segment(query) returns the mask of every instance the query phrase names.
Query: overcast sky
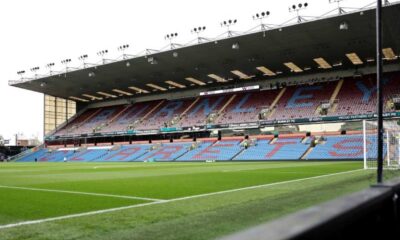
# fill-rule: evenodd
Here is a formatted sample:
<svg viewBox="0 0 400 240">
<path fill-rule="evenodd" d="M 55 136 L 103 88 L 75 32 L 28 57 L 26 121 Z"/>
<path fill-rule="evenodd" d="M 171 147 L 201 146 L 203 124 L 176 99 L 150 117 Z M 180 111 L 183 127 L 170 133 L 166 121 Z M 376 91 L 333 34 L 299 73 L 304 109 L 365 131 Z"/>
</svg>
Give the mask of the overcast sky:
<svg viewBox="0 0 400 240">
<path fill-rule="evenodd" d="M 0 0 L 0 9 L 0 134 L 9 139 L 16 133 L 22 133 L 27 136 L 37 135 L 42 138 L 43 126 L 43 94 L 36 93 L 8 86 L 8 80 L 18 80 L 17 71 L 24 70 L 30 75 L 30 68 L 39 66 L 44 72 L 46 63 L 55 62 L 58 68 L 62 67 L 60 60 L 67 58 L 71 58 L 73 62 L 71 66 L 80 64 L 77 57 L 83 54 L 88 54 L 92 63 L 99 60 L 96 55 L 99 50 L 108 49 L 110 52 L 109 57 L 115 57 L 119 55 L 117 47 L 123 44 L 131 44 L 128 53 L 137 53 L 147 48 L 159 49 L 167 44 L 163 37 L 168 33 L 179 32 L 179 37 L 174 41 L 184 43 L 196 37 L 189 32 L 192 28 L 205 25 L 207 29 L 203 37 L 213 37 L 225 31 L 218 24 L 227 19 L 238 19 L 238 23 L 232 30 L 245 31 L 260 23 L 252 21 L 252 14 L 269 10 L 271 14 L 265 23 L 280 24 L 296 15 L 288 12 L 288 7 L 305 1 L 283 0 L 278 1 L 256 0 L 247 1 L 231 0 L 204 0 L 200 1 L 188 0 L 135 0 L 34 0 Z M 317 16 L 337 7 L 326 0 L 310 0 L 308 8 L 300 13 L 307 16 Z M 341 4 L 346 7 L 361 7 L 373 2 L 373 0 L 345 0 Z"/>
</svg>

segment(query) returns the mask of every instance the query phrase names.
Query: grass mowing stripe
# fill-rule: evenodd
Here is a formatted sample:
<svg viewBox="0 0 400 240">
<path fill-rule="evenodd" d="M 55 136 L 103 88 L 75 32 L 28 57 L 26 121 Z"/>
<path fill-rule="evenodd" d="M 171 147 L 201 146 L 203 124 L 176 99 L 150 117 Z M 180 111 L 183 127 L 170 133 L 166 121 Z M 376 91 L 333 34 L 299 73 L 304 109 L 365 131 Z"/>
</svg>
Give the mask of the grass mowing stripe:
<svg viewBox="0 0 400 240">
<path fill-rule="evenodd" d="M 68 215 L 57 217 L 43 219 L 28 221 L 21 222 L 12 224 L 0 225 L 0 230 L 3 229 L 16 227 L 25 225 L 29 225 L 48 222 L 61 220 L 66 219 L 81 217 L 86 216 L 94 215 L 111 212 L 123 210 L 128 209 L 133 209 L 131 208 L 146 206 L 164 202 L 165 201 L 161 201 L 157 202 L 153 202 L 140 204 L 132 205 L 121 207 L 102 210 L 88 212 L 75 214 Z"/>
<path fill-rule="evenodd" d="M 316 179 L 333 176 L 344 174 L 352 173 L 363 170 L 363 169 L 354 170 L 334 173 L 298 179 L 259 185 L 234 189 L 222 191 L 196 195 L 172 199 L 153 202 L 133 205 L 115 208 L 101 210 L 82 213 L 50 218 L 30 221 L 26 221 L 12 224 L 0 225 L 0 230 L 3 229 L 12 228 L 20 226 L 36 224 L 55 221 L 61 220 L 81 217 L 95 215 L 112 212 L 153 205 L 159 204 L 179 201 L 197 198 L 234 192 L 259 188 L 274 186 L 284 184 L 299 182 L 303 181 Z"/>
<path fill-rule="evenodd" d="M 20 190 L 37 191 L 61 193 L 73 194 L 86 195 L 94 196 L 109 197 L 119 198 L 130 199 L 140 200 L 151 201 L 155 202 L 156 201 L 163 201 L 163 199 L 159 199 L 142 197 L 131 196 L 117 195 L 112 194 L 92 193 L 88 192 L 70 191 L 64 190 L 50 189 L 36 188 L 26 187 L 8 186 L 0 185 L 0 188 L 15 189 Z"/>
</svg>

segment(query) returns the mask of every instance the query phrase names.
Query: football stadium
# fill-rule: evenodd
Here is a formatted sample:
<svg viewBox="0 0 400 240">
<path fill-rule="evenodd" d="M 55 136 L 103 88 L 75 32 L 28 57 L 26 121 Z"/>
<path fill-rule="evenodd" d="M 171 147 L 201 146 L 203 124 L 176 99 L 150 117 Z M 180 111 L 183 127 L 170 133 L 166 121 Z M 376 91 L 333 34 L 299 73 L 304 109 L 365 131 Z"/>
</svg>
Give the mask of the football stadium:
<svg viewBox="0 0 400 240">
<path fill-rule="evenodd" d="M 344 239 L 400 235 L 399 206 L 400 170 L 400 1 L 379 1 L 357 8 L 345 8 L 341 0 L 331 0 L 333 10 L 315 17 L 306 16 L 305 11 L 311 3 L 296 3 L 289 8 L 291 19 L 280 24 L 268 24 L 269 10 L 251 16 L 259 25 L 247 31 L 239 32 L 233 30 L 240 19 L 226 19 L 219 24 L 227 32 L 216 37 L 205 37 L 206 25 L 190 29 L 196 39 L 187 43 L 179 43 L 178 32 L 164 35 L 168 45 L 161 49 L 147 49 L 137 54 L 129 54 L 129 44 L 119 46 L 120 57 L 114 59 L 108 56 L 108 49 L 97 52 L 100 62 L 90 62 L 87 54 L 79 56 L 79 65 L 67 57 L 58 70 L 55 63 L 48 63 L 46 74 L 39 74 L 40 67 L 32 68 L 30 72 L 19 71 L 17 80 L 9 80 L 9 86 L 43 94 L 44 143 L 4 159 L 0 166 L 0 239 L 308 239 Z"/>
</svg>

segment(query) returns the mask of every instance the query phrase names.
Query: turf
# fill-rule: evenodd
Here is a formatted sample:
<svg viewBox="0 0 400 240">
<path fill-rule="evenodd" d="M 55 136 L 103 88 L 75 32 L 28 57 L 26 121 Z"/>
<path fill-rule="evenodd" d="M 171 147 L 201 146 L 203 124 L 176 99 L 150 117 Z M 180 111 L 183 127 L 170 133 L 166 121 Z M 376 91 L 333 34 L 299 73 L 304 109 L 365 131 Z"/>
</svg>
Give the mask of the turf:
<svg viewBox="0 0 400 240">
<path fill-rule="evenodd" d="M 239 191 L 168 202 L 108 213 L 24 226 L 7 229 L 0 229 L 0 239 L 211 239 L 271 219 L 343 194 L 365 188 L 370 182 L 371 174 L 364 170 L 342 174 Z M 62 190 L 164 199 L 172 199 L 252 186 L 300 179 L 360 169 L 362 164 L 358 162 L 256 162 L 252 163 L 134 163 L 80 164 L 64 163 L 52 164 L 48 163 L 34 164 L 0 164 L 0 185 Z M 124 206 L 129 206 L 150 201 L 101 196 L 97 196 L 0 188 L 0 225 L 38 219 Z"/>
</svg>

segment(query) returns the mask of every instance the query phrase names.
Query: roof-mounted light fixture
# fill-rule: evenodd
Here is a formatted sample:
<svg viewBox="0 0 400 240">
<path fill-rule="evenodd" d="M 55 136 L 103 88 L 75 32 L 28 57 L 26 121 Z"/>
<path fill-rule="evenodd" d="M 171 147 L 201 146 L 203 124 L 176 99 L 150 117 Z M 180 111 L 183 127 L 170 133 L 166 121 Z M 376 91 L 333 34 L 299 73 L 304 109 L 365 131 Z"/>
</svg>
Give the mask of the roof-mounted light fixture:
<svg viewBox="0 0 400 240">
<path fill-rule="evenodd" d="M 165 40 L 169 41 L 171 49 L 174 49 L 179 45 L 172 42 L 173 40 L 174 39 L 178 37 L 178 33 L 169 33 L 171 34 L 166 34 L 164 38 Z"/>
<path fill-rule="evenodd" d="M 221 27 L 223 27 L 227 29 L 227 33 L 228 37 L 231 37 L 235 34 L 233 33 L 235 32 L 231 31 L 231 27 L 237 23 L 237 19 L 231 19 L 223 21 L 220 23 Z"/>
<path fill-rule="evenodd" d="M 216 74 L 208 74 L 207 76 L 217 81 L 218 82 L 226 82 L 228 81 L 224 78 Z"/>
<path fill-rule="evenodd" d="M 68 72 L 68 68 L 69 62 L 70 64 L 72 60 L 70 59 L 65 59 L 61 61 L 61 64 L 65 65 L 66 74 Z"/>
<path fill-rule="evenodd" d="M 18 71 L 17 74 L 21 77 L 19 78 L 23 79 L 23 75 L 25 74 L 25 70 L 20 70 L 22 71 Z"/>
<path fill-rule="evenodd" d="M 147 60 L 151 65 L 155 65 L 159 63 L 158 62 L 156 58 L 154 57 L 148 57 Z"/>
<path fill-rule="evenodd" d="M 275 73 L 271 70 L 268 68 L 264 66 L 260 66 L 256 68 L 257 70 L 261 71 L 264 75 L 269 76 L 276 76 L 276 73 Z"/>
<path fill-rule="evenodd" d="M 169 84 L 169 85 L 183 89 L 184 88 L 186 88 L 186 86 L 182 84 L 169 80 L 164 82 L 168 84 Z"/>
<path fill-rule="evenodd" d="M 261 29 L 262 32 L 263 30 L 263 34 L 264 38 L 266 36 L 265 31 L 269 28 L 267 24 L 263 24 L 265 23 L 263 22 L 265 18 L 269 17 L 270 13 L 270 11 L 265 11 L 263 12 L 257 13 L 254 15 L 253 16 L 253 20 L 258 21 L 260 21 L 260 25 L 259 25 Z"/>
<path fill-rule="evenodd" d="M 398 59 L 398 55 L 397 57 L 392 48 L 385 48 L 383 49 L 382 50 L 383 54 L 385 58 L 383 59 L 388 60 L 394 60 Z"/>
<path fill-rule="evenodd" d="M 123 59 L 127 59 L 128 57 L 125 53 L 126 50 L 130 47 L 129 44 L 125 44 L 120 46 L 116 49 L 121 52 L 122 52 L 122 57 Z"/>
<path fill-rule="evenodd" d="M 86 54 L 84 54 L 80 56 L 79 55 L 78 60 L 82 62 L 84 68 L 86 68 L 86 60 L 88 57 L 88 55 Z"/>
<path fill-rule="evenodd" d="M 191 31 L 192 34 L 196 34 L 197 35 L 198 43 L 200 43 L 204 40 L 205 40 L 204 38 L 200 37 L 200 34 L 206 30 L 206 26 L 201 26 L 203 27 L 196 27 L 191 30 Z"/>
<path fill-rule="evenodd" d="M 53 62 L 51 63 L 46 64 L 46 68 L 48 68 L 50 73 L 51 76 L 53 72 L 52 69 L 55 65 L 55 63 Z"/>
<path fill-rule="evenodd" d="M 146 90 L 138 87 L 132 86 L 129 87 L 129 88 L 138 92 L 139 93 L 148 93 L 150 92 Z"/>
<path fill-rule="evenodd" d="M 41 68 L 39 67 L 34 67 L 29 70 L 34 73 L 35 79 L 37 78 L 37 73 L 36 72 Z"/>
<path fill-rule="evenodd" d="M 85 99 L 73 96 L 70 96 L 69 99 L 70 99 L 83 102 L 90 102 L 86 99 Z"/>
<path fill-rule="evenodd" d="M 232 44 L 232 49 L 235 50 L 239 50 L 240 48 L 240 44 L 237 42 L 236 42 Z"/>
<path fill-rule="evenodd" d="M 196 84 L 202 86 L 206 85 L 206 83 L 203 83 L 205 82 L 199 80 L 192 77 L 188 77 L 184 79 L 186 80 L 193 83 L 194 84 Z"/>
<path fill-rule="evenodd" d="M 346 54 L 346 57 L 355 65 L 359 65 L 363 64 L 363 62 L 357 54 L 353 52 L 354 53 L 350 53 Z"/>
<path fill-rule="evenodd" d="M 103 64 L 107 63 L 106 62 L 105 56 L 108 54 L 108 50 L 106 49 L 104 50 L 100 50 L 102 51 L 97 52 L 97 55 L 101 57 L 102 59 Z"/>
<path fill-rule="evenodd" d="M 111 91 L 118 93 L 122 95 L 132 96 L 133 94 L 129 92 L 118 89 L 114 89 Z"/>
<path fill-rule="evenodd" d="M 304 22 L 306 19 L 304 17 L 300 16 L 299 12 L 305 9 L 309 6 L 307 2 L 303 3 L 300 3 L 296 5 L 295 4 L 289 7 L 289 12 L 295 12 L 297 16 L 296 18 L 297 18 L 298 23 Z"/>
<path fill-rule="evenodd" d="M 339 30 L 345 31 L 349 29 L 349 24 L 345 21 L 343 22 L 339 25 Z"/>
<path fill-rule="evenodd" d="M 153 88 L 157 90 L 166 91 L 167 91 L 167 89 L 158 85 L 150 83 L 145 85 L 148 85 L 146 86 Z"/>
<path fill-rule="evenodd" d="M 302 69 L 294 63 L 292 62 L 287 62 L 283 64 L 291 70 L 291 72 L 299 73 L 304 71 L 302 70 L 304 69 Z"/>
<path fill-rule="evenodd" d="M 329 3 L 333 4 L 337 4 L 337 6 L 338 14 L 341 15 L 345 13 L 346 13 L 346 12 L 340 4 L 343 0 L 329 0 Z"/>
<path fill-rule="evenodd" d="M 332 65 L 327 62 L 324 58 L 320 57 L 319 58 L 315 58 L 313 59 L 315 63 L 316 62 L 319 66 L 319 68 L 324 69 L 328 69 L 332 68 Z"/>
</svg>

